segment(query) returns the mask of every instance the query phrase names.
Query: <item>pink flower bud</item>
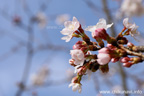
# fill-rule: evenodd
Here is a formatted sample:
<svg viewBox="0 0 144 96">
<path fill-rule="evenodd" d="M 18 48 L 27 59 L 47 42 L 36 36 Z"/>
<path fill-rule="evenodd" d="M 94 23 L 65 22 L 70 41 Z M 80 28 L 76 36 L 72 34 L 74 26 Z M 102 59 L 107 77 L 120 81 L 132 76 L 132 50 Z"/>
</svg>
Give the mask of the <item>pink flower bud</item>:
<svg viewBox="0 0 144 96">
<path fill-rule="evenodd" d="M 120 59 L 120 62 L 125 63 L 129 62 L 130 60 L 130 58 L 128 57 L 124 57 Z"/>
<path fill-rule="evenodd" d="M 86 67 L 81 67 L 79 68 L 77 73 L 80 75 L 84 75 L 87 69 Z"/>
<path fill-rule="evenodd" d="M 135 45 L 130 42 L 129 43 L 128 41 L 127 46 L 131 48 L 132 47 Z"/>
<path fill-rule="evenodd" d="M 125 67 L 129 67 L 127 68 L 131 67 L 133 63 L 129 62 L 125 63 L 123 63 L 124 68 Z"/>
<path fill-rule="evenodd" d="M 109 53 L 111 51 L 109 49 L 105 47 L 105 48 L 100 49 L 98 52 L 101 53 Z"/>
<path fill-rule="evenodd" d="M 107 47 L 112 50 L 116 50 L 117 48 L 111 44 L 107 44 Z"/>
<path fill-rule="evenodd" d="M 115 62 L 119 61 L 119 58 L 113 58 L 112 57 L 111 62 L 115 63 Z"/>
<path fill-rule="evenodd" d="M 101 53 L 100 53 L 96 56 L 98 57 L 97 61 L 100 65 L 104 65 L 110 62 L 111 58 L 109 54 Z"/>
<path fill-rule="evenodd" d="M 106 40 L 108 38 L 106 37 L 110 37 L 109 36 L 104 28 L 100 28 L 96 29 L 93 33 L 92 31 L 92 37 L 96 39 L 99 38 Z"/>
<path fill-rule="evenodd" d="M 69 64 L 72 64 L 70 65 L 74 64 L 74 59 L 69 59 Z"/>
<path fill-rule="evenodd" d="M 81 49 L 82 47 L 86 47 L 86 44 L 83 43 L 83 41 L 78 41 L 73 47 L 74 51 L 76 49 Z"/>
<path fill-rule="evenodd" d="M 87 53 L 88 49 L 87 47 L 83 47 L 80 49 L 85 55 Z"/>
</svg>

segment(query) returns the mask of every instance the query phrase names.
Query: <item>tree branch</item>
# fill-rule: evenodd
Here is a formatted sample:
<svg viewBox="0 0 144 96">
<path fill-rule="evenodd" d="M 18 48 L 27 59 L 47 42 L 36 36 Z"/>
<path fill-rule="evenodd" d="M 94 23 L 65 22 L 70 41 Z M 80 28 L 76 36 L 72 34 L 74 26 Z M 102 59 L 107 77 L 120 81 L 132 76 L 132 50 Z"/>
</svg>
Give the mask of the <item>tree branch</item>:
<svg viewBox="0 0 144 96">
<path fill-rule="evenodd" d="M 112 14 L 111 16 L 110 11 L 107 4 L 108 4 L 107 0 L 102 0 L 103 8 L 103 9 L 105 12 L 107 19 L 108 23 L 111 23 L 112 21 Z M 122 66 L 120 62 L 118 62 L 118 64 L 120 71 L 121 76 L 122 84 L 124 90 L 128 90 L 126 80 L 126 75 Z M 116 35 L 116 30 L 114 26 L 111 27 L 112 36 L 115 37 Z M 130 96 L 127 94 L 125 94 L 125 96 Z"/>
</svg>

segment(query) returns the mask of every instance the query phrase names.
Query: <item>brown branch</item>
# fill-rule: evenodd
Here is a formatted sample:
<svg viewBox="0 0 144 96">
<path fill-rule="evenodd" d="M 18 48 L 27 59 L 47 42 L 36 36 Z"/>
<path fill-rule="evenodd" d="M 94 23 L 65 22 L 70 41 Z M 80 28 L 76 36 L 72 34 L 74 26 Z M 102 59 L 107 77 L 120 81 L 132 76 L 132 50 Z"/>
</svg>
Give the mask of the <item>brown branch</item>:
<svg viewBox="0 0 144 96">
<path fill-rule="evenodd" d="M 132 51 L 139 52 L 144 52 L 144 46 L 135 46 L 133 50 L 132 48 Z"/>
<path fill-rule="evenodd" d="M 26 63 L 23 74 L 22 79 L 20 83 L 20 85 L 18 91 L 16 92 L 16 96 L 21 96 L 25 88 L 26 84 L 29 74 L 30 68 L 31 68 L 33 53 L 33 45 L 34 37 L 34 33 L 32 29 L 32 27 L 31 22 L 32 24 L 31 20 L 28 28 L 29 29 L 28 32 L 28 38 L 27 47 L 27 51 L 28 53 L 27 54 Z"/>
<path fill-rule="evenodd" d="M 144 59 L 144 55 L 141 53 L 139 53 L 131 51 L 123 46 L 122 45 L 118 46 L 125 51 L 126 51 L 128 55 L 139 56 L 137 57 L 142 57 L 143 61 Z"/>
<path fill-rule="evenodd" d="M 121 76 L 122 84 L 124 90 L 128 90 L 126 80 L 126 75 L 122 66 L 120 62 L 118 62 L 118 64 L 120 71 Z M 103 8 L 103 9 L 105 12 L 108 22 L 109 23 L 113 22 L 112 21 L 112 14 L 111 16 L 109 8 L 107 4 L 108 4 L 107 0 L 102 0 Z M 114 26 L 111 27 L 112 36 L 115 37 L 116 35 L 116 30 Z M 125 96 L 130 96 L 127 94 L 125 94 Z"/>
</svg>

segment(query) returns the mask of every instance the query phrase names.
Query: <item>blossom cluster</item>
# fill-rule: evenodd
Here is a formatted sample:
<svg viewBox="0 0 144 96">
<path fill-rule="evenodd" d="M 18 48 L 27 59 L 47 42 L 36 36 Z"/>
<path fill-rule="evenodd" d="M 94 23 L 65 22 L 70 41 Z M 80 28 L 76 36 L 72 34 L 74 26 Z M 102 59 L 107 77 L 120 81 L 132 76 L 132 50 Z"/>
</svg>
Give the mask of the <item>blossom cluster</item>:
<svg viewBox="0 0 144 96">
<path fill-rule="evenodd" d="M 117 14 L 119 17 L 124 16 L 132 17 L 133 16 L 140 16 L 144 14 L 144 7 L 142 1 L 143 0 L 123 0 L 123 1 L 120 8 L 118 13 Z"/>
<path fill-rule="evenodd" d="M 64 40 L 67 42 L 69 42 L 72 38 L 77 37 L 75 38 L 80 38 L 83 40 L 76 42 L 73 46 L 73 50 L 70 50 L 71 57 L 72 57 L 69 61 L 70 65 L 74 67 L 75 69 L 74 73 L 78 74 L 77 75 L 77 76 L 73 78 L 69 87 L 72 87 L 73 92 L 74 91 L 78 90 L 79 94 L 82 90 L 81 85 L 82 76 L 88 74 L 89 76 L 92 72 L 96 72 L 98 70 L 102 71 L 103 73 L 107 73 L 109 70 L 109 63 L 112 62 L 114 63 L 119 61 L 124 64 L 122 65 L 125 67 L 130 67 L 133 65 L 143 61 L 144 56 L 141 54 L 137 52 L 138 47 L 133 44 L 127 40 L 126 36 L 129 35 L 134 36 L 135 34 L 139 34 L 139 32 L 137 30 L 138 26 L 134 23 L 135 24 L 129 23 L 129 18 L 125 18 L 123 21 L 123 26 L 124 26 L 122 30 L 118 35 L 116 38 L 112 37 L 107 33 L 107 29 L 113 26 L 113 23 L 109 24 L 107 24 L 105 19 L 99 19 L 98 23 L 97 24 L 93 26 L 89 26 L 85 29 L 83 29 L 80 23 L 75 16 L 72 21 L 66 21 L 64 24 L 65 28 L 61 31 L 62 34 L 67 36 L 62 37 L 62 40 Z M 91 41 L 89 37 L 85 34 L 85 31 L 87 31 L 91 32 L 92 37 L 96 40 L 95 41 Z M 92 54 L 96 51 L 98 51 L 98 54 Z"/>
</svg>

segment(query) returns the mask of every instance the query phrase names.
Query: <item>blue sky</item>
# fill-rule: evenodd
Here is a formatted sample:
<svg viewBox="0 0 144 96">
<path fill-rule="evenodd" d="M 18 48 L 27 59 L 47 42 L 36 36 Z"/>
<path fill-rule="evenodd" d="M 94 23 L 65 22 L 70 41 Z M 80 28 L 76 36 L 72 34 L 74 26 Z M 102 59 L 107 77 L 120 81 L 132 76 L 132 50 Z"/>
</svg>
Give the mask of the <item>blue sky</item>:
<svg viewBox="0 0 144 96">
<path fill-rule="evenodd" d="M 99 7 L 99 11 L 95 12 L 90 9 L 83 0 L 51 0 L 49 4 L 47 4 L 48 8 L 45 12 L 47 16 L 55 14 L 66 14 L 64 13 L 70 14 L 71 18 L 71 20 L 73 16 L 77 17 L 78 20 L 83 22 L 84 19 L 84 21 L 86 26 L 91 25 L 95 25 L 99 19 L 100 18 L 106 18 L 102 10 L 102 7 L 101 0 L 90 0 L 96 5 Z M 26 48 L 22 47 L 20 50 L 8 58 L 4 60 L 0 61 L 0 96 L 14 96 L 17 90 L 16 83 L 21 80 L 21 75 L 22 75 L 25 63 L 26 55 Z M 52 52 L 48 50 L 45 51 L 37 52 L 33 58 L 32 67 L 30 72 L 32 73 L 37 71 L 42 64 L 43 64 L 44 60 L 53 56 L 52 60 L 50 61 L 48 65 L 51 69 L 53 73 L 51 77 L 56 80 L 59 79 L 65 78 L 65 73 L 68 68 L 73 68 L 68 64 L 68 60 L 71 58 L 68 52 L 58 52 L 60 51 Z M 90 81 L 83 81 L 83 87 L 82 85 L 83 90 L 81 94 L 72 91 L 71 88 L 68 88 L 68 83 L 61 85 L 57 86 L 53 86 L 35 89 L 39 92 L 39 96 L 46 96 L 50 95 L 55 96 L 96 96 L 96 92 L 94 87 L 93 80 L 88 80 Z M 1 22 L 0 25 L 0 31 L 3 30 L 1 31 L 5 34 L 0 34 L 0 42 L 1 46 L 0 49 L 0 54 L 6 53 L 9 50 L 15 45 L 19 42 L 15 41 L 6 35 L 5 31 L 7 32 L 11 32 L 22 39 L 23 40 L 27 40 L 27 33 L 22 30 L 14 25 L 12 23 L 10 20 L 7 20 L 1 16 L 0 17 Z M 46 28 L 41 30 L 42 29 L 37 28 L 37 25 L 34 25 L 35 30 L 35 37 L 40 41 L 43 43 L 45 41 L 42 36 L 39 36 L 40 32 L 44 32 L 48 33 L 49 41 L 46 41 L 52 43 L 56 45 L 69 46 L 67 47 L 72 48 L 72 46 L 78 39 L 74 39 L 67 43 L 66 42 L 61 40 L 62 35 L 60 33 L 61 29 L 60 28 L 56 29 L 49 29 L 48 26 L 57 26 L 54 21 L 48 21 L 48 24 Z M 4 9 L 8 14 L 12 16 L 16 14 L 17 14 L 22 17 L 23 20 L 26 25 L 28 20 L 28 19 L 27 15 L 25 15 L 23 10 L 22 9 L 22 0 L 0 0 L 1 1 L 0 5 L 0 9 Z M 38 11 L 39 13 L 39 6 L 43 0 L 27 0 L 33 15 L 35 15 Z M 140 30 L 143 30 L 143 22 L 139 22 L 144 20 L 143 16 L 139 18 L 133 18 L 134 21 L 140 26 Z M 111 9 L 117 8 L 118 4 L 118 3 L 113 0 L 107 0 L 109 1 L 109 5 Z M 117 29 L 119 33 L 120 32 L 123 26 L 121 26 L 117 25 Z M 31 92 L 25 92 L 23 96 L 30 96 Z M 114 80 L 119 80 L 119 78 L 117 75 Z M 90 37 L 90 32 L 86 32 L 86 35 L 87 33 Z M 119 24 L 122 24 L 122 20 L 121 23 Z M 138 68 L 140 67 L 135 67 Z M 128 71 L 130 70 L 129 68 Z M 106 89 L 108 88 L 103 88 Z"/>
</svg>

